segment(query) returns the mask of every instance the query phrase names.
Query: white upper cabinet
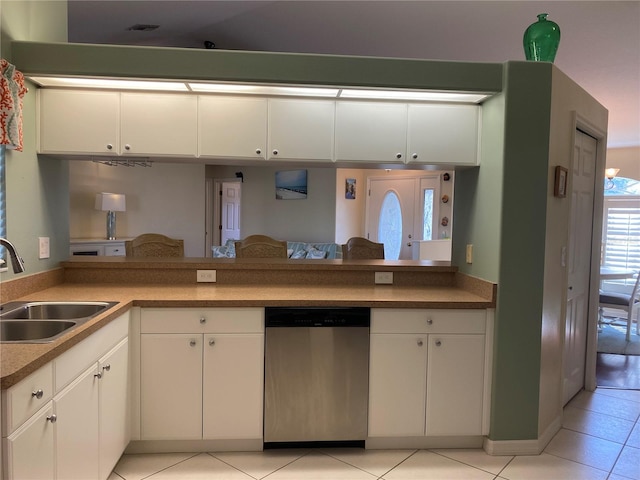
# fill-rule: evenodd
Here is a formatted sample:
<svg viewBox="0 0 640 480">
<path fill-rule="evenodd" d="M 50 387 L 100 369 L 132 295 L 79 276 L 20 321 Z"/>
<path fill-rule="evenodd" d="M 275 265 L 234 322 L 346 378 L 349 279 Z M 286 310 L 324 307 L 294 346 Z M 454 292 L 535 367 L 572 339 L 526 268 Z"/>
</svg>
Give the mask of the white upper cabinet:
<svg viewBox="0 0 640 480">
<path fill-rule="evenodd" d="M 337 104 L 336 111 L 335 148 L 335 157 L 337 161 L 353 161 L 393 163 L 404 163 L 406 153 L 407 123 L 407 104 L 376 102 L 356 102 L 342 101 Z"/>
<path fill-rule="evenodd" d="M 188 156 L 195 157 L 197 153 L 197 98 L 191 95 L 148 93 L 121 93 L 121 144 L 120 153 L 125 155 L 138 156 Z"/>
<path fill-rule="evenodd" d="M 462 165 L 476 165 L 478 158 L 477 150 L 478 144 L 479 113 L 480 107 L 472 105 L 436 104 L 410 104 L 408 110 L 407 163 Z"/>
<path fill-rule="evenodd" d="M 38 149 L 39 153 L 62 154 L 81 154 L 118 155 L 119 141 L 120 93 L 116 92 L 60 90 L 50 89 L 39 89 L 38 93 L 39 97 L 39 108 Z"/>
<path fill-rule="evenodd" d="M 223 158 L 237 157 L 252 159 L 266 159 L 267 146 L 267 120 L 268 103 L 267 98 L 211 96 L 198 96 L 198 155 L 202 157 Z"/>
<path fill-rule="evenodd" d="M 206 159 L 296 161 L 473 166 L 479 164 L 480 105 L 462 104 L 411 103 L 297 98 L 277 98 L 231 95 L 197 95 L 181 93 L 164 93 L 39 89 L 38 151 L 45 154 L 185 158 L 200 157 Z"/>
<path fill-rule="evenodd" d="M 307 160 L 332 161 L 333 157 L 334 139 L 335 102 L 324 100 L 276 99 L 270 99 L 269 103 L 268 154 L 267 158 L 275 160 Z"/>
</svg>

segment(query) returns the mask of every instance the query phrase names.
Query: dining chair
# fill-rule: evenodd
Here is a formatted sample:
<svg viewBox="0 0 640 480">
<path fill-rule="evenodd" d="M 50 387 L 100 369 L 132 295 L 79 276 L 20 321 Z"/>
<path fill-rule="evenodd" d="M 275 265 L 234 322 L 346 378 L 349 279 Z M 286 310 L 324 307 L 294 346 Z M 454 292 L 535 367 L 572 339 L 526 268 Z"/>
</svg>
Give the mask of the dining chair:
<svg viewBox="0 0 640 480">
<path fill-rule="evenodd" d="M 640 272 L 638 272 L 634 286 L 631 294 L 627 294 L 601 290 L 599 294 L 599 309 L 600 321 L 602 318 L 604 308 L 610 308 L 625 311 L 626 315 L 627 328 L 626 335 L 626 340 L 630 342 L 632 328 L 635 317 L 636 331 L 636 335 L 640 335 L 638 323 L 638 316 L 637 312 L 640 307 Z"/>
<path fill-rule="evenodd" d="M 267 235 L 251 235 L 239 241 L 235 241 L 235 246 L 236 258 L 288 258 L 287 251 L 287 242 L 276 240 Z"/>
<path fill-rule="evenodd" d="M 358 259 L 384 259 L 384 244 L 374 242 L 362 237 L 351 237 L 346 243 L 342 245 L 343 260 Z"/>
<path fill-rule="evenodd" d="M 127 257 L 184 257 L 184 241 L 181 239 L 174 239 L 161 234 L 151 233 L 142 234 L 131 240 L 125 241 L 125 253 Z"/>
</svg>

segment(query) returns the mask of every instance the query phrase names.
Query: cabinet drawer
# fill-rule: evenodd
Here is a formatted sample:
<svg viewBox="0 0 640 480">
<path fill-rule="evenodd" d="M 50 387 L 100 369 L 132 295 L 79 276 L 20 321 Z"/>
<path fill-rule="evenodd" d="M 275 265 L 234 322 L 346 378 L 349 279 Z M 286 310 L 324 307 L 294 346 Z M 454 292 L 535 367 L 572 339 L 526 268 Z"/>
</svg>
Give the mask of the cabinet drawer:
<svg viewBox="0 0 640 480">
<path fill-rule="evenodd" d="M 104 254 L 107 256 L 125 256 L 125 249 L 124 245 L 108 245 L 104 247 Z"/>
<path fill-rule="evenodd" d="M 57 392 L 74 379 L 92 363 L 98 360 L 100 356 L 109 350 L 121 340 L 128 336 L 129 320 L 130 313 L 128 312 L 106 325 L 96 334 L 91 335 L 59 356 L 54 360 L 55 370 L 55 391 Z"/>
<path fill-rule="evenodd" d="M 486 310 L 428 309 L 371 309 L 371 333 L 485 333 Z"/>
<path fill-rule="evenodd" d="M 141 333 L 264 333 L 264 308 L 229 308 L 143 308 L 141 312 Z"/>
<path fill-rule="evenodd" d="M 3 392 L 3 416 L 6 412 L 6 418 L 3 418 L 2 424 L 3 428 L 2 437 L 6 436 L 11 433 L 27 419 L 46 404 L 53 396 L 53 366 L 51 362 L 34 372 L 10 388 Z M 43 391 L 40 398 L 33 393 Z"/>
</svg>

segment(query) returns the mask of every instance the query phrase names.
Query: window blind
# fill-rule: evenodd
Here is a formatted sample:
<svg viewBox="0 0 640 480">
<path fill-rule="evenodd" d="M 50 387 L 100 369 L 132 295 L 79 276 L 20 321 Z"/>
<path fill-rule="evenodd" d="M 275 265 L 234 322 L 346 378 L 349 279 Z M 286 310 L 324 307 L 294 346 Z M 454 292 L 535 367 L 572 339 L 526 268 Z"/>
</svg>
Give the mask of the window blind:
<svg viewBox="0 0 640 480">
<path fill-rule="evenodd" d="M 605 212 L 603 234 L 603 264 L 640 271 L 640 197 L 628 198 L 609 198 L 605 197 L 604 202 Z M 622 282 L 626 283 L 633 282 L 633 278 Z"/>
</svg>

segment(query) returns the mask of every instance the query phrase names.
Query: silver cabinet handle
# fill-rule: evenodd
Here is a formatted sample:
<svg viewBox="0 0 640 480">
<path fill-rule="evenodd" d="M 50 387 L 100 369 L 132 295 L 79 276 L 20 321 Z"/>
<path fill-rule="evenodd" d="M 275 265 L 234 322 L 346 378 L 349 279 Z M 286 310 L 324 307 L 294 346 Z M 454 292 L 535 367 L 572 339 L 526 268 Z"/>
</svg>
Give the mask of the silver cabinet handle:
<svg viewBox="0 0 640 480">
<path fill-rule="evenodd" d="M 273 155 L 278 155 L 278 153 L 279 153 L 277 149 L 275 149 L 272 151 Z"/>
<path fill-rule="evenodd" d="M 199 320 L 200 324 L 205 324 L 207 320 L 206 317 L 202 316 Z"/>
<path fill-rule="evenodd" d="M 413 159 L 417 159 L 418 158 L 418 154 L 417 153 L 413 153 L 412 156 Z"/>
<path fill-rule="evenodd" d="M 420 347 L 424 346 L 423 345 L 423 341 L 421 339 L 417 341 L 417 345 Z"/>
<path fill-rule="evenodd" d="M 103 373 L 99 372 L 95 374 L 94 373 L 94 377 L 98 379 L 101 379 L 102 378 L 102 374 Z"/>
<path fill-rule="evenodd" d="M 124 146 L 125 150 L 127 150 L 127 151 L 131 150 L 131 146 L 129 144 L 125 144 L 125 148 Z"/>
<path fill-rule="evenodd" d="M 106 147 L 108 150 L 112 150 L 113 149 L 113 145 L 111 144 L 107 144 Z"/>
<path fill-rule="evenodd" d="M 106 372 L 110 371 L 111 366 L 109 365 L 111 364 L 108 364 L 102 367 L 103 372 L 104 371 L 108 371 Z"/>
<path fill-rule="evenodd" d="M 44 393 L 42 389 L 38 389 L 38 390 L 32 392 L 32 397 L 34 397 L 38 399 L 40 399 L 42 398 Z"/>
<path fill-rule="evenodd" d="M 396 156 L 397 159 L 401 159 L 402 157 L 402 153 L 397 153 Z"/>
<path fill-rule="evenodd" d="M 410 247 L 412 246 L 412 243 L 411 242 L 407 242 L 407 246 Z"/>
<path fill-rule="evenodd" d="M 438 347 L 440 347 L 442 345 L 442 341 L 438 339 L 438 340 L 435 341 L 435 345 Z"/>
<path fill-rule="evenodd" d="M 195 342 L 197 341 L 193 339 L 191 340 L 190 340 L 189 344 L 191 347 L 195 347 L 197 342 Z"/>
<path fill-rule="evenodd" d="M 210 341 L 208 342 L 210 346 L 214 346 L 215 344 L 215 340 L 212 338 L 208 340 Z"/>
<path fill-rule="evenodd" d="M 56 423 L 57 419 L 57 416 L 54 414 L 52 414 L 48 416 L 47 415 L 46 420 L 51 422 L 52 423 Z"/>
<path fill-rule="evenodd" d="M 427 324 L 430 325 L 434 324 L 433 323 L 433 322 L 432 318 L 428 318 L 427 320 Z"/>
<path fill-rule="evenodd" d="M 260 155 L 261 153 L 261 149 L 259 148 L 255 150 L 256 154 Z"/>
</svg>

